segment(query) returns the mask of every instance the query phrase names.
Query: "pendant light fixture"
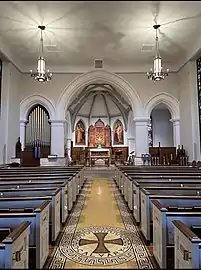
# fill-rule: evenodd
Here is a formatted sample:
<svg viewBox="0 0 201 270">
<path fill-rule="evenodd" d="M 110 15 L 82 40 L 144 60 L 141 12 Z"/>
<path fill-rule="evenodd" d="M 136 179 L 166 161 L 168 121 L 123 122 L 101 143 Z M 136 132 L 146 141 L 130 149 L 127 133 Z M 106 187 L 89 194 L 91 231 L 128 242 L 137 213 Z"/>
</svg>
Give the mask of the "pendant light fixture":
<svg viewBox="0 0 201 270">
<path fill-rule="evenodd" d="M 147 72 L 148 79 L 155 81 L 159 81 L 163 79 L 164 80 L 166 75 L 167 77 L 168 75 L 169 70 L 168 68 L 165 72 L 164 70 L 163 72 L 162 61 L 159 51 L 158 31 L 158 28 L 161 26 L 159 25 L 154 25 L 153 27 L 156 31 L 156 54 L 154 60 L 153 67 L 154 68 L 149 70 L 151 71 Z"/>
<path fill-rule="evenodd" d="M 43 47 L 43 31 L 45 30 L 45 26 L 38 26 L 38 29 L 39 27 L 41 33 L 40 44 L 40 55 L 38 59 L 37 68 L 37 72 L 30 71 L 31 73 L 31 77 L 33 77 L 36 81 L 43 82 L 50 81 L 52 77 L 52 72 L 51 74 L 49 70 L 46 71 L 46 64 L 44 56 Z"/>
</svg>

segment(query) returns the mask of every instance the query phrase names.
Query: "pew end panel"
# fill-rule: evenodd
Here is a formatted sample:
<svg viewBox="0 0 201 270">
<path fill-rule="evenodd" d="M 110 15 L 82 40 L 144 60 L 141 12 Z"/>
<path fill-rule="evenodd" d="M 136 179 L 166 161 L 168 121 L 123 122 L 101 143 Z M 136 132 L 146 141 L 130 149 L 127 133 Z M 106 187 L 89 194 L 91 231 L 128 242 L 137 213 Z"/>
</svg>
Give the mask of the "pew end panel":
<svg viewBox="0 0 201 270">
<path fill-rule="evenodd" d="M 32 213 L 8 213 L 1 213 L 0 216 L 0 222 L 1 226 L 13 228 L 20 225 L 22 222 L 26 221 L 31 222 L 29 228 L 29 254 L 32 254 L 35 260 L 34 263 L 35 267 L 41 269 L 44 265 L 49 253 L 49 230 L 44 222 L 41 228 L 41 222 L 40 220 L 42 216 L 46 221 L 49 229 L 49 213 L 50 201 L 46 200 L 42 200 L 44 201 L 39 203 L 38 201 L 38 205 Z M 24 205 L 26 203 L 25 199 L 24 201 Z M 48 245 L 43 244 L 46 242 Z M 35 201 L 31 200 L 29 201 L 33 202 Z M 42 253 L 43 257 L 42 259 L 41 255 Z M 40 232 L 43 231 L 43 234 Z M 46 240 L 45 238 L 46 235 Z M 40 250 L 42 249 L 43 251 Z"/>
<path fill-rule="evenodd" d="M 54 195 L 56 195 L 53 198 L 53 202 L 52 207 L 54 211 L 53 210 L 52 221 L 52 226 L 54 223 L 55 228 L 53 228 L 52 233 L 53 233 L 52 236 L 53 241 L 57 241 L 56 240 L 59 234 L 60 230 L 60 224 L 61 222 L 60 217 L 60 213 L 61 203 L 60 205 L 61 200 L 60 199 L 61 195 L 61 191 L 59 190 L 57 190 Z"/>
<path fill-rule="evenodd" d="M 133 182 L 133 215 L 135 220 L 138 226 L 140 223 L 140 195 L 139 186 L 140 186 L 137 182 Z"/>
<path fill-rule="evenodd" d="M 133 212 L 133 187 L 132 189 L 133 185 L 132 182 L 132 178 L 129 177 L 128 180 L 128 206 L 131 212 L 132 210 Z"/>
<path fill-rule="evenodd" d="M 152 200 L 153 208 L 153 253 L 157 261 L 157 262 L 162 269 L 166 269 L 166 260 L 162 259 L 167 257 L 167 253 L 165 240 L 166 238 L 166 221 L 165 214 L 167 210 L 166 208 L 163 208 L 161 204 L 156 200 Z"/>
<path fill-rule="evenodd" d="M 175 210 L 174 212 L 169 210 L 165 208 L 163 204 L 157 200 L 152 200 L 153 208 L 153 253 L 158 263 L 161 268 L 167 268 L 168 257 L 167 250 L 174 251 L 174 226 L 173 221 L 176 219 L 181 221 L 185 223 L 190 226 L 190 224 L 200 224 L 200 220 L 201 214 L 200 210 L 193 212 L 194 211 L 188 212 Z M 196 200 L 190 200 L 186 199 L 184 204 L 190 203 L 194 204 Z M 162 231 L 162 238 L 158 237 Z"/>
<path fill-rule="evenodd" d="M 36 244 L 37 248 L 38 246 L 40 247 L 38 253 L 36 249 L 36 267 L 42 269 L 46 261 L 49 254 L 49 227 L 50 207 L 50 201 L 45 201 L 42 206 L 42 207 L 35 210 L 36 214 L 37 212 L 36 221 L 36 225 L 37 223 L 36 230 Z"/>
<path fill-rule="evenodd" d="M 191 230 L 188 226 L 179 220 L 173 220 L 174 230 L 174 241 L 175 249 L 174 253 L 175 259 L 174 268 L 177 269 L 200 269 L 201 267 L 201 239 L 194 233 Z"/>
<path fill-rule="evenodd" d="M 31 222 L 26 221 L 28 222 L 23 222 L 18 226 L 4 239 L 0 245 L 0 266 L 1 268 L 10 269 L 18 268 L 19 269 L 28 269 L 29 265 L 29 227 L 31 223 Z"/>
<path fill-rule="evenodd" d="M 140 203 L 141 209 L 140 207 L 141 213 L 141 220 L 140 225 L 141 231 L 143 234 L 148 244 L 149 243 L 150 243 L 151 238 L 150 234 L 150 230 L 149 230 L 147 225 L 148 223 L 150 227 L 151 217 L 150 218 L 149 200 L 149 195 L 146 191 L 146 193 L 143 193 L 141 190 L 140 195 Z"/>
</svg>

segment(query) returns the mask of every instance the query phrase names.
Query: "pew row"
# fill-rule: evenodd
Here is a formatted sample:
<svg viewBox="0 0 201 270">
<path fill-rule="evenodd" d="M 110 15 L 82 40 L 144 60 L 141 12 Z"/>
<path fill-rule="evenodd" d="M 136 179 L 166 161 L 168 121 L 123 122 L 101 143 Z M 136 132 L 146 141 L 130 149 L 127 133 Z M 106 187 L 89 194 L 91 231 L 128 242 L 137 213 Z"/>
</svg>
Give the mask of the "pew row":
<svg viewBox="0 0 201 270">
<path fill-rule="evenodd" d="M 49 252 L 49 209 L 50 201 L 46 200 L 37 201 L 35 200 L 29 200 L 29 204 L 25 204 L 26 199 L 18 198 L 16 199 L 8 200 L 11 204 L 12 209 L 13 207 L 13 201 L 16 208 L 11 211 L 5 211 L 5 209 L 1 209 L 0 214 L 0 221 L 1 227 L 8 227 L 13 229 L 20 225 L 23 222 L 30 222 L 29 231 L 29 251 L 30 257 L 35 257 L 35 267 L 41 269 L 42 269 L 48 256 Z M 32 210 L 22 211 L 24 207 L 28 207 L 34 209 Z M 21 247 L 20 243 L 17 247 Z M 5 203 L 7 201 L 4 198 Z M 7 203 L 5 207 L 8 207 Z M 25 242 L 21 242 L 25 244 Z"/>
<path fill-rule="evenodd" d="M 3 269 L 12 269 L 16 268 L 21 269 L 28 269 L 29 267 L 29 252 L 28 248 L 29 244 L 29 227 L 31 223 L 31 222 L 26 221 L 22 222 L 14 228 L 12 228 L 7 226 L 2 228 L 0 225 L 0 268 Z"/>
<path fill-rule="evenodd" d="M 67 199 L 68 203 L 67 202 L 68 211 L 71 211 L 73 204 L 76 200 L 76 196 L 75 185 L 73 184 L 74 178 L 70 178 L 66 180 L 66 178 L 61 177 L 56 179 L 51 177 L 47 178 L 37 178 L 33 177 L 29 178 L 23 178 L 19 177 L 17 178 L 7 178 L 3 179 L 6 181 L 0 181 L 0 188 L 14 188 L 19 189 L 24 185 L 32 184 L 37 186 L 38 185 L 42 187 L 47 186 L 53 186 L 51 187 L 58 186 L 63 186 L 62 193 L 62 194 L 67 195 Z M 65 196 L 61 195 L 63 199 L 64 203 L 66 201 Z M 65 218 L 61 220 L 65 222 L 64 220 Z"/>
<path fill-rule="evenodd" d="M 162 181 L 153 179 L 154 180 L 143 180 L 136 182 L 131 179 L 130 182 L 128 194 L 129 201 L 128 205 L 130 205 L 131 212 L 133 208 L 133 215 L 136 222 L 139 226 L 141 220 L 140 216 L 141 208 L 141 203 L 140 192 L 142 188 L 148 188 L 161 187 L 161 189 L 165 188 L 166 187 L 183 187 L 185 190 L 185 187 L 201 187 L 201 181 L 197 180 L 193 180 L 189 182 L 185 180 L 177 180 L 171 179 Z"/>
<path fill-rule="evenodd" d="M 4 191 L 0 193 L 0 208 L 2 205 L 4 201 L 4 205 L 3 208 L 6 207 L 14 208 L 14 204 L 17 204 L 19 200 L 20 201 L 20 205 L 24 204 L 24 207 L 30 206 L 30 202 L 36 201 L 42 201 L 46 200 L 50 201 L 50 208 L 49 215 L 50 213 L 49 222 L 50 228 L 51 242 L 55 242 L 57 238 L 60 231 L 60 188 L 53 188 L 45 189 L 47 188 L 41 189 L 40 188 L 34 190 L 30 189 L 18 190 L 20 189 L 14 190 L 4 189 Z"/>
<path fill-rule="evenodd" d="M 144 189 L 141 190 L 141 220 L 140 225 L 141 231 L 147 243 L 151 243 L 149 242 L 152 241 L 152 236 L 151 238 L 153 220 L 152 211 L 152 200 L 157 199 L 158 201 L 162 201 L 168 205 L 172 210 L 175 205 L 179 207 L 188 207 L 188 203 L 189 204 L 189 208 L 191 211 L 192 205 L 191 200 L 195 200 L 196 197 L 197 201 L 197 205 L 201 204 L 201 196 L 197 195 L 197 194 L 201 195 L 201 187 L 197 189 L 197 193 L 195 189 L 185 189 L 185 190 L 177 188 L 169 190 L 168 191 L 168 187 L 165 189 L 161 189 L 159 186 L 159 188 L 152 191 L 154 193 L 149 192 Z M 182 202 L 180 201 L 183 200 Z"/>
<path fill-rule="evenodd" d="M 175 220 L 173 221 L 174 229 L 174 258 L 175 256 L 174 264 L 174 268 L 177 269 L 200 269 L 201 267 L 201 238 L 200 240 L 201 234 L 201 224 L 200 217 L 195 217 L 192 224 L 192 221 L 189 222 L 185 220 L 185 223 L 179 220 Z"/>
<path fill-rule="evenodd" d="M 153 208 L 153 253 L 157 262 L 162 269 L 167 269 L 168 253 L 174 255 L 174 229 L 173 220 L 179 220 L 183 222 L 191 222 L 192 224 L 196 224 L 196 220 L 200 222 L 201 216 L 201 202 L 200 197 L 196 199 L 196 196 L 192 196 L 188 198 L 183 198 L 182 196 L 169 200 L 164 199 L 156 200 L 152 200 Z"/>
<path fill-rule="evenodd" d="M 22 192 L 18 194 L 25 194 L 29 196 L 34 194 L 38 195 L 42 194 L 46 194 L 46 191 L 52 191 L 56 189 L 56 188 L 60 188 L 61 189 L 60 200 L 60 219 L 62 224 L 64 225 L 68 216 L 68 196 L 67 183 L 65 182 L 47 182 L 49 183 L 43 182 L 31 183 L 19 182 L 12 184 L 2 184 L 0 181 L 0 197 L 4 197 L 5 193 L 7 197 L 9 191 L 10 196 L 14 195 L 14 197 L 16 193 L 13 192 L 21 191 Z M 71 202 L 71 206 L 72 208 L 72 204 Z"/>
</svg>

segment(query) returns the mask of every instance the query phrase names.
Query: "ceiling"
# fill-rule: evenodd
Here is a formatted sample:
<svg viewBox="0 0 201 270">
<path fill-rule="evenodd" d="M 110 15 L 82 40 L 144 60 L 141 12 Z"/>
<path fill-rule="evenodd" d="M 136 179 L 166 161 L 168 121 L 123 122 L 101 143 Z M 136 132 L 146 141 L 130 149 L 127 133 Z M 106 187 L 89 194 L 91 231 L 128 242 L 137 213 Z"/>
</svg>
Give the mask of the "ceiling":
<svg viewBox="0 0 201 270">
<path fill-rule="evenodd" d="M 45 55 L 48 66 L 53 72 L 82 72 L 93 68 L 94 59 L 103 59 L 105 68 L 111 69 L 115 72 L 140 71 L 144 71 L 152 67 L 152 60 L 154 56 L 155 33 L 152 26 L 155 24 L 161 24 L 159 35 L 160 50 L 164 65 L 164 68 L 168 68 L 172 71 L 178 70 L 186 61 L 192 57 L 199 51 L 201 42 L 201 1 L 195 1 L 113 1 L 22 1 L 0 1 L 0 50 L 8 59 L 12 61 L 23 71 L 36 68 L 36 62 L 39 55 L 39 46 L 40 32 L 37 25 L 45 25 L 46 29 L 44 33 Z"/>
<path fill-rule="evenodd" d="M 121 116 L 121 114 L 120 110 L 111 98 L 111 97 L 104 93 L 98 92 L 95 93 L 90 95 L 79 111 L 77 116 L 81 116 L 95 118 L 104 118 L 104 117 L 108 118 Z"/>
<path fill-rule="evenodd" d="M 113 117 L 122 117 L 125 125 L 125 129 L 127 128 L 128 116 L 129 112 L 131 108 L 127 101 L 110 85 L 100 84 L 90 84 L 81 91 L 79 95 L 72 101 L 68 108 L 69 113 L 70 112 L 72 124 L 72 128 L 73 128 L 77 117 L 85 117 L 89 119 L 92 118 L 102 118 L 106 117 L 110 119 Z"/>
</svg>

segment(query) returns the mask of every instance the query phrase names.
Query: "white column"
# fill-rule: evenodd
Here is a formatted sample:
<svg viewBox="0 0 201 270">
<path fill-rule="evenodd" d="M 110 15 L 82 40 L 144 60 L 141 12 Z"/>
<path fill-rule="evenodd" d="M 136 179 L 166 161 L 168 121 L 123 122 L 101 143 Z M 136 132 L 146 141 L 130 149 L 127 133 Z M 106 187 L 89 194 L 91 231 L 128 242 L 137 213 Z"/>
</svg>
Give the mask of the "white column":
<svg viewBox="0 0 201 270">
<path fill-rule="evenodd" d="M 64 125 L 65 121 L 61 120 L 51 120 L 51 154 L 55 154 L 59 156 L 57 157 L 64 157 Z"/>
<path fill-rule="evenodd" d="M 135 127 L 135 152 L 136 156 L 135 163 L 136 165 L 140 165 L 143 164 L 141 157 L 142 154 L 149 153 L 148 136 L 148 123 L 149 119 L 147 118 L 142 117 L 138 117 L 134 119 Z"/>
<path fill-rule="evenodd" d="M 134 151 L 135 151 L 135 138 L 130 138 L 132 137 L 128 138 L 127 139 L 128 146 L 129 152 L 129 154 Z"/>
<path fill-rule="evenodd" d="M 71 149 L 71 139 L 69 138 L 67 138 L 67 147 L 68 155 L 70 158 L 71 155 L 71 151 L 70 153 Z"/>
<path fill-rule="evenodd" d="M 25 146 L 25 132 L 27 120 L 20 120 L 20 141 L 22 145 L 22 152 L 24 150 Z"/>
<path fill-rule="evenodd" d="M 180 145 L 180 119 L 170 119 L 170 123 L 171 121 L 173 125 L 173 142 L 175 147 L 179 147 L 177 146 Z"/>
</svg>

